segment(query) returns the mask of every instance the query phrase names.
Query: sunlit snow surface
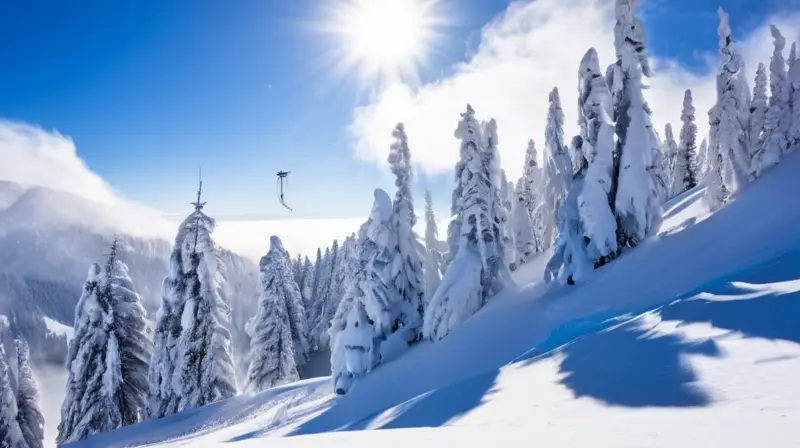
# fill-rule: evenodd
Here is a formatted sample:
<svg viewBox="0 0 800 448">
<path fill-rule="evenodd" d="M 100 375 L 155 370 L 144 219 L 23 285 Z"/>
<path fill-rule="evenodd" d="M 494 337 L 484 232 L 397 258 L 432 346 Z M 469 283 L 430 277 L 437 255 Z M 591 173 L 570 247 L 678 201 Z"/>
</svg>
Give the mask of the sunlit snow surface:
<svg viewBox="0 0 800 448">
<path fill-rule="evenodd" d="M 698 191 L 688 193 L 670 202 L 661 234 L 593 274 L 584 285 L 546 290 L 535 280 L 541 270 L 530 267 L 516 273 L 522 292 L 500 295 L 440 343 L 424 343 L 355 383 L 345 397 L 333 398 L 327 378 L 300 382 L 97 436 L 75 447 L 170 446 L 292 447 L 319 446 L 518 446 L 521 440 L 543 446 L 606 447 L 651 446 L 711 447 L 800 446 L 800 388 L 797 381 L 800 365 L 800 206 L 794 206 L 800 186 L 800 159 L 795 155 L 743 193 L 737 201 L 709 218 Z"/>
</svg>

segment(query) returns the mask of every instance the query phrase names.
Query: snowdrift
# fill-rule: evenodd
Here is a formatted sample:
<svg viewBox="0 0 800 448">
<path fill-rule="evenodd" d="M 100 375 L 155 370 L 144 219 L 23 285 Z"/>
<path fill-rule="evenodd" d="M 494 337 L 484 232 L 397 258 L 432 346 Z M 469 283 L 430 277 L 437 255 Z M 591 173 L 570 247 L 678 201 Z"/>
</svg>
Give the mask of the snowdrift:
<svg viewBox="0 0 800 448">
<path fill-rule="evenodd" d="M 444 443 L 475 446 L 537 440 L 551 446 L 760 446 L 767 436 L 771 447 L 790 446 L 798 441 L 793 426 L 800 417 L 800 393 L 795 377 L 800 368 L 800 260 L 800 205 L 796 199 L 800 186 L 800 156 L 792 156 L 741 194 L 738 200 L 709 218 L 698 189 L 682 195 L 669 203 L 661 233 L 593 274 L 580 286 L 546 290 L 535 280 L 518 292 L 502 294 L 441 342 L 422 344 L 355 383 L 346 396 L 334 398 L 327 378 L 304 381 L 125 428 L 72 445 L 76 447 L 173 446 L 187 445 L 248 447 L 273 446 L 438 446 Z"/>
</svg>

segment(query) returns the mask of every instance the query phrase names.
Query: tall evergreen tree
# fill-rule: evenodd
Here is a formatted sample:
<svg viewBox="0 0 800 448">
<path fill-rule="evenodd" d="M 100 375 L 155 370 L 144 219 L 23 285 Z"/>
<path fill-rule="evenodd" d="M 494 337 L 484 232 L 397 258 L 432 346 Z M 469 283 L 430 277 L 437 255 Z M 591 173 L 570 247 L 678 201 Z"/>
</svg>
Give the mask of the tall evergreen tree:
<svg viewBox="0 0 800 448">
<path fill-rule="evenodd" d="M 544 249 L 551 247 L 557 230 L 557 211 L 568 193 L 568 182 L 572 175 L 572 164 L 565 144 L 563 127 L 564 123 L 564 116 L 560 101 L 558 89 L 554 88 L 549 95 L 549 104 L 545 134 L 545 158 L 542 195 L 544 204 L 543 219 L 543 230 L 542 241 Z"/>
<path fill-rule="evenodd" d="M 748 123 L 749 105 L 749 89 L 744 77 L 745 67 L 741 56 L 733 43 L 728 22 L 728 16 L 720 7 L 719 11 L 720 23 L 718 29 L 720 44 L 721 65 L 717 77 L 717 109 L 719 120 L 719 130 L 717 138 L 719 153 L 722 157 L 722 174 L 723 182 L 730 195 L 747 185 L 750 179 L 749 139 L 743 122 Z"/>
<path fill-rule="evenodd" d="M 770 86 L 771 94 L 768 106 L 763 137 L 763 146 L 754 163 L 756 167 L 755 171 L 757 176 L 761 176 L 765 172 L 779 163 L 783 153 L 788 149 L 788 141 L 787 137 L 789 133 L 791 117 L 789 84 L 787 80 L 786 65 L 783 53 L 785 46 L 785 39 L 777 28 L 773 25 L 771 31 L 774 42 L 774 50 L 770 65 Z M 727 15 L 722 26 L 727 26 Z"/>
<path fill-rule="evenodd" d="M 690 189 L 694 188 L 697 184 L 696 162 L 697 142 L 697 128 L 695 114 L 695 109 L 691 90 L 687 89 L 684 96 L 683 107 L 681 117 L 682 125 L 679 138 L 680 140 L 677 154 L 673 168 L 671 191 L 671 196 L 676 196 Z"/>
<path fill-rule="evenodd" d="M 329 348 L 330 339 L 328 330 L 341 300 L 351 280 L 351 275 L 350 271 L 354 256 L 355 246 L 355 237 L 352 235 L 345 239 L 343 243 L 337 250 L 336 262 L 331 275 L 331 284 L 327 300 L 323 312 L 318 321 L 318 328 L 314 331 L 318 336 L 320 349 Z"/>
<path fill-rule="evenodd" d="M 158 418 L 228 398 L 236 394 L 229 327 L 230 309 L 223 295 L 225 277 L 216 246 L 211 236 L 216 222 L 202 211 L 205 203 L 201 201 L 202 183 L 193 211 L 179 227 L 170 261 L 171 270 L 164 282 L 161 307 L 156 317 L 155 346 L 149 372 L 150 389 L 149 410 L 151 418 Z"/>
<path fill-rule="evenodd" d="M 584 235 L 590 240 L 591 256 L 597 265 L 601 265 L 616 255 L 617 248 L 616 233 L 616 222 L 610 204 L 610 197 L 614 164 L 613 157 L 614 129 L 610 120 L 611 108 L 611 96 L 607 85 L 600 71 L 599 60 L 595 48 L 590 48 L 582 59 L 579 70 L 579 99 L 578 110 L 582 152 L 588 165 L 582 190 L 577 192 L 576 204 Z"/>
<path fill-rule="evenodd" d="M 614 155 L 615 165 L 612 180 L 611 196 L 617 223 L 617 239 L 620 250 L 626 246 L 634 247 L 647 236 L 655 233 L 660 226 L 662 217 L 658 180 L 653 168 L 655 164 L 654 153 L 658 140 L 652 127 L 648 107 L 643 96 L 642 76 L 650 76 L 650 68 L 644 42 L 644 26 L 636 16 L 639 0 L 616 0 L 615 47 L 618 61 L 608 69 L 613 101 L 613 112 L 616 123 L 617 140 Z"/>
<path fill-rule="evenodd" d="M 696 160 L 696 166 L 695 171 L 697 174 L 697 180 L 703 180 L 706 173 L 708 152 L 708 141 L 705 137 L 701 143 L 698 152 Z"/>
<path fill-rule="evenodd" d="M 12 387 L 11 374 L 6 359 L 5 350 L 0 340 L 0 446 L 4 448 L 28 448 L 28 447 L 17 419 L 18 409 L 16 398 Z"/>
<path fill-rule="evenodd" d="M 425 218 L 426 222 L 425 241 L 425 283 L 424 306 L 429 302 L 441 282 L 441 267 L 443 260 L 443 256 L 439 247 L 438 231 L 432 204 L 432 197 L 429 191 L 426 190 L 425 197 Z"/>
<path fill-rule="evenodd" d="M 320 280 L 323 270 L 323 255 L 321 249 L 317 248 L 316 258 L 314 264 L 312 280 L 310 286 L 310 294 L 308 297 L 304 297 L 304 307 L 306 310 L 307 319 L 309 323 L 309 330 L 313 330 L 314 317 L 312 309 L 313 310 L 315 303 L 319 297 Z M 310 335 L 308 339 L 313 339 Z"/>
<path fill-rule="evenodd" d="M 503 216 L 501 217 L 502 221 L 503 235 L 503 244 L 505 249 L 505 263 L 511 270 L 515 270 L 517 266 L 517 254 L 515 240 L 515 234 L 512 221 L 512 213 L 514 201 L 514 184 L 508 181 L 505 171 L 501 169 L 499 194 L 502 205 Z"/>
<path fill-rule="evenodd" d="M 392 201 L 384 190 L 374 190 L 374 204 L 368 220 L 360 227 L 358 237 L 358 255 L 349 286 L 338 306 L 329 329 L 331 351 L 332 379 L 335 391 L 339 394 L 345 394 L 354 379 L 368 372 L 381 361 L 380 350 L 382 341 L 386 340 L 396 329 L 395 324 L 400 313 L 409 311 L 409 305 L 399 295 L 391 282 L 388 270 L 394 262 L 397 232 L 393 227 L 393 208 Z"/>
<path fill-rule="evenodd" d="M 285 260 L 284 251 L 281 241 L 276 235 L 270 238 L 270 250 L 260 261 L 262 291 L 257 315 L 248 323 L 251 336 L 251 361 L 248 372 L 248 391 L 257 392 L 279 385 L 299 380 L 294 349 L 296 345 L 292 336 L 291 318 L 288 303 L 300 303 L 300 292 Z"/>
<path fill-rule="evenodd" d="M 800 149 L 800 60 L 797 55 L 796 43 L 792 43 L 789 60 L 789 68 L 788 77 L 791 96 L 790 95 L 791 117 L 789 131 L 789 149 L 793 151 Z"/>
<path fill-rule="evenodd" d="M 455 227 L 459 230 L 458 252 L 445 273 L 445 277 L 425 312 L 423 333 L 426 338 L 438 340 L 444 337 L 454 328 L 478 310 L 494 295 L 503 289 L 510 278 L 504 263 L 504 251 L 500 222 L 497 218 L 502 212 L 495 209 L 502 207 L 498 200 L 499 194 L 496 182 L 499 177 L 499 162 L 494 144 L 497 135 L 482 136 L 482 129 L 475 117 L 473 108 L 469 104 L 454 134 L 461 140 L 461 159 L 456 167 L 462 167 L 457 190 L 461 196 L 453 200 L 458 206 L 456 220 L 460 222 Z M 485 141 L 490 143 L 488 150 L 482 147 Z M 494 134 L 497 126 L 489 126 Z M 463 284 L 455 285 L 459 282 L 471 282 Z"/>
<path fill-rule="evenodd" d="M 310 314 L 312 317 L 310 328 L 312 329 L 310 338 L 314 347 L 319 347 L 322 339 L 322 334 L 327 328 L 329 324 L 325 320 L 330 311 L 332 293 L 332 286 L 334 279 L 334 275 L 338 261 L 339 251 L 339 245 L 338 240 L 334 240 L 332 246 L 326 249 L 322 262 L 321 272 L 317 292 L 318 295 L 314 303 Z"/>
<path fill-rule="evenodd" d="M 522 182 L 518 187 L 519 193 L 529 214 L 533 232 L 534 252 L 542 252 L 545 248 L 543 243 L 544 221 L 544 217 L 545 209 L 541 192 L 543 191 L 542 181 L 543 175 L 542 169 L 538 164 L 538 154 L 536 149 L 534 140 L 530 139 L 526 150 L 525 163 L 523 173 Z"/>
<path fill-rule="evenodd" d="M 750 157 L 753 162 L 751 165 L 756 165 L 759 153 L 764 144 L 764 140 L 766 129 L 766 117 L 768 106 L 767 84 L 768 82 L 765 65 L 761 62 L 758 66 L 754 82 L 753 93 L 750 104 L 749 127 L 748 131 L 750 139 L 749 145 Z M 757 167 L 751 166 L 751 174 L 755 176 Z"/>
<path fill-rule="evenodd" d="M 17 368 L 18 372 L 16 401 L 17 405 L 17 415 L 16 419 L 28 448 L 43 448 L 44 432 L 44 417 L 40 405 L 38 387 L 30 363 L 30 355 L 28 343 L 21 339 L 14 339 L 17 355 Z"/>
<path fill-rule="evenodd" d="M 529 211 L 526 204 L 525 178 L 521 177 L 517 183 L 514 192 L 514 201 L 512 206 L 511 221 L 514 234 L 514 239 L 516 254 L 515 259 L 518 268 L 527 263 L 532 256 L 537 252 L 537 242 L 534 232 L 534 228 Z M 506 247 L 506 251 L 513 249 Z"/>
<path fill-rule="evenodd" d="M 670 122 L 665 125 L 665 137 L 663 143 L 663 152 L 665 156 L 665 169 L 669 174 L 668 178 L 669 190 L 669 198 L 673 197 L 672 192 L 676 177 L 676 173 L 673 171 L 676 169 L 678 153 L 678 144 L 675 140 L 672 125 Z"/>
<path fill-rule="evenodd" d="M 728 196 L 728 191 L 723 180 L 722 168 L 723 166 L 723 157 L 720 152 L 719 135 L 720 122 L 717 104 L 708 111 L 709 119 L 709 142 L 706 153 L 706 172 L 704 178 L 704 183 L 706 187 L 704 199 L 710 211 L 715 211 L 721 207 Z"/>
<path fill-rule="evenodd" d="M 393 226 L 397 232 L 395 251 L 395 258 L 398 262 L 393 266 L 390 274 L 396 291 L 411 310 L 415 310 L 413 317 L 401 313 L 396 325 L 404 328 L 412 339 L 409 343 L 417 339 L 422 322 L 424 286 L 424 274 L 421 254 L 424 250 L 414 229 L 417 222 L 411 189 L 413 174 L 411 162 L 411 154 L 403 124 L 399 123 L 391 134 L 395 140 L 390 149 L 388 161 L 395 178 L 396 192 L 393 204 Z"/>
<path fill-rule="evenodd" d="M 313 288 L 314 266 L 308 257 L 305 257 L 303 265 L 302 283 L 298 285 L 300 289 L 304 310 L 306 310 L 306 316 L 308 321 L 308 311 L 310 308 L 310 304 L 312 300 Z"/>
</svg>

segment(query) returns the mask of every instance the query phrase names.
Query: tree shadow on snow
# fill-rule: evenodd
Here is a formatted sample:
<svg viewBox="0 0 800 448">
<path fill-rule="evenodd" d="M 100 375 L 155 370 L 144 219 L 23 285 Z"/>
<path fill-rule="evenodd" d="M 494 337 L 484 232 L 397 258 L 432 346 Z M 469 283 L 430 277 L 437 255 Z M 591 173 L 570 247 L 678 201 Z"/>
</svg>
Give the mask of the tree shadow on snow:
<svg viewBox="0 0 800 448">
<path fill-rule="evenodd" d="M 664 320 L 675 320 L 691 323 L 708 323 L 715 327 L 741 333 L 745 336 L 772 339 L 777 339 L 800 343 L 800 326 L 797 319 L 800 314 L 800 253 L 790 253 L 745 274 L 733 275 L 718 283 L 707 288 L 687 299 L 676 302 L 663 309 L 661 313 Z"/>
<path fill-rule="evenodd" d="M 578 397 L 591 397 L 612 405 L 635 407 L 681 407 L 704 406 L 710 403 L 710 398 L 694 384 L 698 379 L 689 365 L 681 360 L 682 355 L 697 354 L 709 356 L 719 356 L 720 352 L 712 340 L 695 343 L 673 335 L 655 333 L 635 320 L 611 329 L 582 338 L 556 352 L 565 356 L 560 365 L 559 371 L 565 375 L 560 381 Z"/>
</svg>

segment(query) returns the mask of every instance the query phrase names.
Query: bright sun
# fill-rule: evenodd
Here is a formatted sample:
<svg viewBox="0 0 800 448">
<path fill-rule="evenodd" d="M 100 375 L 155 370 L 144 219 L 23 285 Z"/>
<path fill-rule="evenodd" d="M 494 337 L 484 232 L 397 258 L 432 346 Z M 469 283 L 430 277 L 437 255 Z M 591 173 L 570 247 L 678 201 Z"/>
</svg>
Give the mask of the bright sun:
<svg viewBox="0 0 800 448">
<path fill-rule="evenodd" d="M 425 64 L 428 53 L 437 38 L 437 27 L 443 24 L 442 16 L 437 13 L 438 0 L 338 0 L 326 28 L 338 35 L 342 42 L 341 54 L 336 62 L 340 69 L 348 71 L 358 70 L 363 82 L 376 79 L 384 81 L 416 79 L 418 69 Z"/>
</svg>

